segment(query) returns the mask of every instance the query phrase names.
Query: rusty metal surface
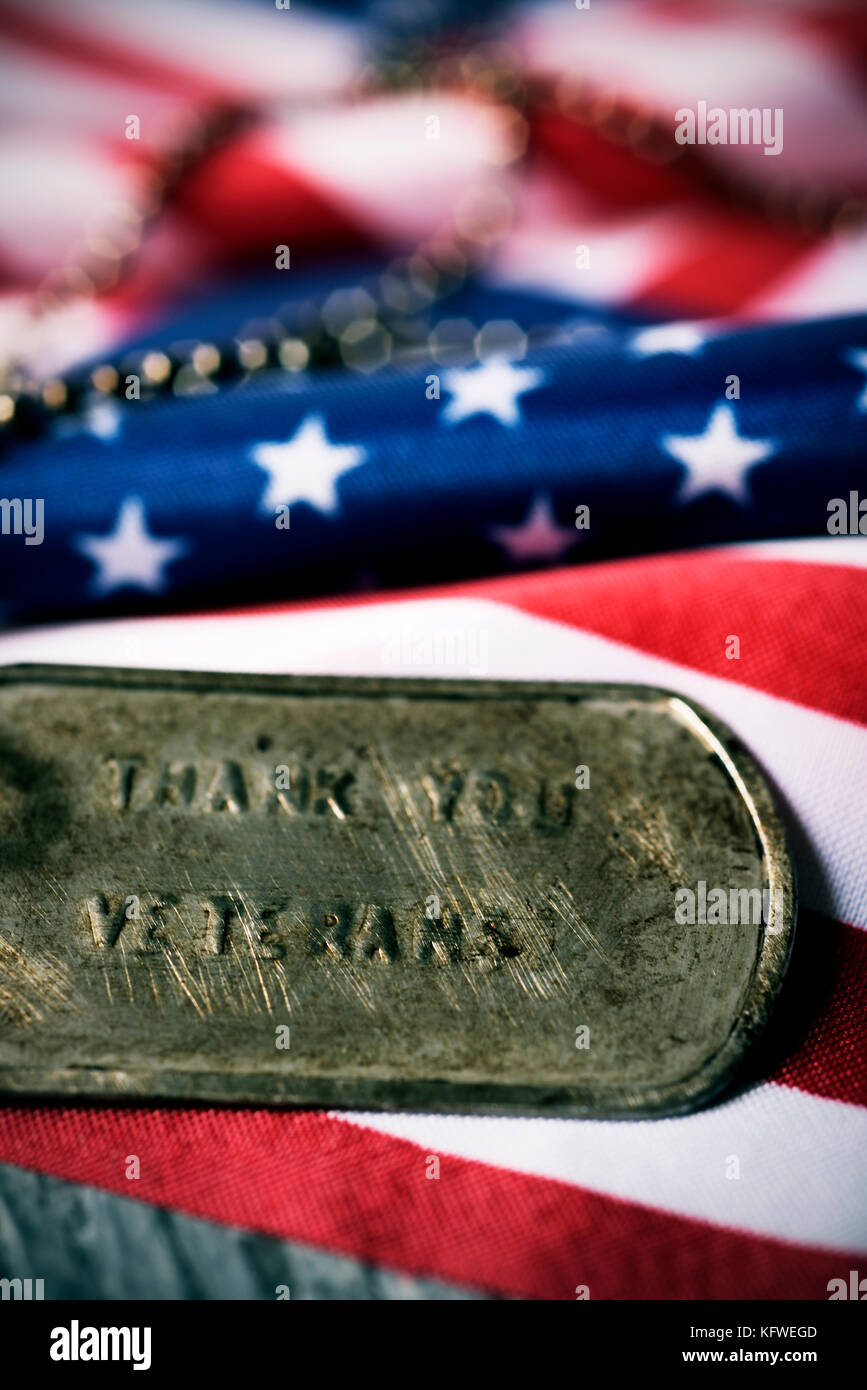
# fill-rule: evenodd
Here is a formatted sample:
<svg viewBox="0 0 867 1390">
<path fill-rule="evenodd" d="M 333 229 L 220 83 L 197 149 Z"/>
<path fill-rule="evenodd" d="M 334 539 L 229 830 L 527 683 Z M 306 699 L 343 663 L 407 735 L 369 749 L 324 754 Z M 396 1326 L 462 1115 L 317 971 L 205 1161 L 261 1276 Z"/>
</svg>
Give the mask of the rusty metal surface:
<svg viewBox="0 0 867 1390">
<path fill-rule="evenodd" d="M 782 829 L 756 765 L 727 730 L 690 702 L 660 690 L 620 686 L 201 675 L 21 666 L 0 671 L 0 1089 L 7 1092 L 622 1117 L 674 1113 L 693 1108 L 726 1087 L 766 1019 L 785 967 L 794 923 L 793 882 Z M 764 893 L 764 921 L 678 921 L 684 891 L 740 901 Z"/>
</svg>

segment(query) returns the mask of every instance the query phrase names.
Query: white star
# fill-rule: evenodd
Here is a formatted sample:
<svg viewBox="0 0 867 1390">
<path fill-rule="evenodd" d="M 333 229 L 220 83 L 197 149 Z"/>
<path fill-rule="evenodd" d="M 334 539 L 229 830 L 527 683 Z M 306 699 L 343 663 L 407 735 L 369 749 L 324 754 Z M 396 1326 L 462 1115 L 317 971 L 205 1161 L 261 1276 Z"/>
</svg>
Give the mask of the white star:
<svg viewBox="0 0 867 1390">
<path fill-rule="evenodd" d="M 489 531 L 490 536 L 507 551 L 511 559 L 516 563 L 557 558 L 574 545 L 580 538 L 579 534 L 571 528 L 562 527 L 557 523 L 549 497 L 535 497 L 523 522 L 515 526 L 492 527 Z"/>
<path fill-rule="evenodd" d="M 102 440 L 111 440 L 117 437 L 120 431 L 121 422 L 120 411 L 116 403 L 108 400 L 95 402 L 88 410 L 85 417 L 85 429 Z"/>
<path fill-rule="evenodd" d="M 867 373 L 867 350 L 861 349 L 852 349 L 844 354 L 845 359 L 856 369 Z M 861 411 L 867 411 L 867 384 L 856 402 L 857 408 Z"/>
<path fill-rule="evenodd" d="M 696 436 L 665 436 L 662 441 L 663 448 L 687 467 L 688 473 L 681 483 L 675 499 L 681 506 L 708 491 L 716 490 L 724 492 L 741 504 L 749 504 L 750 498 L 745 475 L 753 465 L 776 452 L 775 441 L 749 439 L 738 435 L 734 411 L 730 405 L 720 403 L 713 410 L 704 433 Z"/>
<path fill-rule="evenodd" d="M 153 536 L 148 532 L 143 503 L 136 497 L 127 497 L 122 503 L 113 531 L 104 536 L 82 534 L 73 539 L 73 547 L 92 561 L 98 568 L 90 584 L 97 594 L 107 594 L 118 588 L 135 587 L 154 593 L 162 592 L 166 586 L 163 567 L 187 552 L 190 546 L 182 538 L 162 539 Z"/>
<path fill-rule="evenodd" d="M 122 420 L 121 412 L 116 402 L 109 400 L 97 400 L 91 404 L 76 417 L 71 416 L 58 420 L 56 427 L 59 437 L 67 437 L 84 434 L 90 434 L 105 442 L 109 442 L 117 438 L 120 432 Z"/>
<path fill-rule="evenodd" d="M 629 346 L 631 351 L 638 356 L 649 356 L 664 353 L 673 353 L 692 355 L 702 347 L 707 339 L 694 323 L 686 322 L 675 322 L 648 327 L 638 332 L 632 339 Z"/>
<path fill-rule="evenodd" d="M 489 414 L 505 425 L 514 426 L 521 420 L 517 396 L 543 385 L 544 377 L 542 372 L 532 368 L 516 367 L 503 358 L 493 358 L 470 369 L 450 371 L 444 375 L 444 386 L 454 396 L 442 413 L 444 420 L 452 425 L 476 414 Z"/>
<path fill-rule="evenodd" d="M 272 514 L 277 506 L 305 502 L 325 513 L 333 513 L 339 506 L 335 485 L 338 478 L 366 460 L 366 450 L 356 445 L 333 445 L 326 436 L 323 418 L 318 414 L 311 414 L 304 419 L 293 437 L 283 443 L 260 443 L 252 448 L 251 454 L 255 463 L 270 474 L 270 481 L 261 502 L 261 511 Z"/>
</svg>

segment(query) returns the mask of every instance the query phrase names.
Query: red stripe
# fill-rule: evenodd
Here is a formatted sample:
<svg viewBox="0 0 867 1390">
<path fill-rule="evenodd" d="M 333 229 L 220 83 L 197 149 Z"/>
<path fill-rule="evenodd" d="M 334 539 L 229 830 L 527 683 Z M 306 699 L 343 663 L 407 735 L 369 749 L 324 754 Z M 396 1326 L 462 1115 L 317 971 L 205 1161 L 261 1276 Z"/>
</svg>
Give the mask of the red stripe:
<svg viewBox="0 0 867 1390">
<path fill-rule="evenodd" d="M 867 932 L 800 910 L 794 951 L 786 982 L 762 1056 L 756 1059 L 764 1074 L 763 1060 L 772 1065 L 770 1080 L 825 1098 L 867 1107 Z"/>
<path fill-rule="evenodd" d="M 291 250 L 315 247 L 318 252 L 349 246 L 356 249 L 369 245 L 369 238 L 338 206 L 332 197 L 312 185 L 309 180 L 286 166 L 269 163 L 263 151 L 260 132 L 253 132 L 216 151 L 199 163 L 186 178 L 176 197 L 176 206 L 203 231 L 217 232 L 221 242 L 234 252 L 250 254 L 267 247 L 272 258 L 275 245 L 291 242 Z"/>
<path fill-rule="evenodd" d="M 819 244 L 817 239 L 754 218 L 730 216 L 718 211 L 702 230 L 690 226 L 685 244 L 679 247 L 676 263 L 648 284 L 629 307 L 652 313 L 661 308 L 666 314 L 685 314 L 714 317 L 736 313 L 769 288 Z"/>
<path fill-rule="evenodd" d="M 867 569 L 779 560 L 756 560 L 716 551 L 647 557 L 495 581 L 485 587 L 488 596 L 531 613 L 590 631 L 680 664 L 840 717 L 867 724 L 867 681 L 863 662 L 867 645 Z M 740 659 L 727 659 L 725 646 L 730 635 L 740 638 Z"/>
<path fill-rule="evenodd" d="M 527 1298 L 574 1299 L 576 1286 L 588 1285 L 591 1298 L 825 1298 L 828 1280 L 855 1266 L 855 1257 L 733 1231 L 574 1187 L 444 1155 L 438 1181 L 426 1178 L 426 1152 L 414 1144 L 321 1115 L 304 1113 L 27 1107 L 0 1112 L 0 1156 L 7 1161 L 199 1216 L 317 1245 L 382 1264 Z M 125 1179 L 127 1155 L 140 1157 L 140 1180 Z"/>
<path fill-rule="evenodd" d="M 565 188 L 574 187 L 583 201 L 588 195 L 598 199 L 602 209 L 638 209 L 650 206 L 669 205 L 696 193 L 695 183 L 680 162 L 674 165 L 658 165 L 641 158 L 626 144 L 617 144 L 589 125 L 566 118 L 554 110 L 541 108 L 533 114 L 531 127 L 534 146 L 554 163 L 570 179 Z"/>
</svg>

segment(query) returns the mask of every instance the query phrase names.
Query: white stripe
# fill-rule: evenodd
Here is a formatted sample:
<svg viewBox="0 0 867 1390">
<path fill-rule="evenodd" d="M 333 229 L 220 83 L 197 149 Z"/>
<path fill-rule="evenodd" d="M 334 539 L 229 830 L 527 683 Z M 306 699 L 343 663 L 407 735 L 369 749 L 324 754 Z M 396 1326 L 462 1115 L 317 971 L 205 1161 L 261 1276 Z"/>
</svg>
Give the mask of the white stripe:
<svg viewBox="0 0 867 1390">
<path fill-rule="evenodd" d="M 123 620 L 10 633 L 0 638 L 0 662 L 38 661 L 212 670 L 352 674 L 405 674 L 629 682 L 663 686 L 694 697 L 727 722 L 753 752 L 778 792 L 797 863 L 801 902 L 829 916 L 867 928 L 867 797 L 863 794 L 867 767 L 867 728 L 650 655 L 627 646 L 480 598 L 411 600 L 296 612 L 162 619 Z M 450 666 L 412 662 L 414 646 L 437 640 L 446 647 L 450 638 L 466 641 L 466 659 Z M 388 648 L 396 643 L 404 660 L 395 660 Z"/>
<path fill-rule="evenodd" d="M 149 0 L 146 5 L 123 5 L 114 0 L 80 0 L 75 6 L 65 6 L 51 18 L 57 32 L 90 35 L 102 42 L 122 44 L 145 59 L 160 59 L 176 70 L 187 68 L 192 75 L 223 83 L 232 91 L 262 100 L 282 96 L 298 101 L 339 90 L 356 76 L 361 62 L 361 31 L 354 23 L 317 14 L 308 4 L 281 11 L 271 6 L 233 4 L 230 0 Z"/>
<path fill-rule="evenodd" d="M 0 249 L 3 260 L 18 275 L 36 275 L 65 262 L 72 248 L 92 225 L 94 217 L 103 216 L 113 204 L 136 203 L 140 200 L 143 176 L 142 171 L 120 161 L 85 139 L 65 139 L 60 132 L 39 131 L 0 134 L 0 186 L 16 190 L 3 221 Z M 76 344 L 79 354 L 86 350 L 86 345 Z"/>
<path fill-rule="evenodd" d="M 549 212 L 544 221 L 522 225 L 506 238 L 492 259 L 487 275 L 492 284 L 508 287 L 529 288 L 560 298 L 593 304 L 621 303 L 639 296 L 647 289 L 679 268 L 684 258 L 684 248 L 692 248 L 694 236 L 700 237 L 703 223 L 682 210 L 677 212 L 663 211 L 604 219 L 582 219 L 579 224 L 558 225 Z M 589 249 L 589 264 L 578 269 L 577 250 L 585 244 Z"/>
<path fill-rule="evenodd" d="M 795 540 L 758 541 L 736 546 L 745 558 L 779 560 L 846 566 L 857 568 L 867 568 L 867 537 L 855 536 L 821 536 Z M 733 553 L 735 547 L 728 547 L 728 553 Z"/>
<path fill-rule="evenodd" d="M 246 149 L 271 167 L 305 177 L 313 186 L 329 194 L 342 212 L 367 230 L 387 238 L 430 236 L 440 225 L 446 210 L 461 206 L 468 215 L 467 198 L 479 182 L 500 188 L 503 199 L 510 181 L 502 166 L 509 161 L 509 132 L 489 106 L 442 92 L 435 96 L 401 95 L 370 99 L 360 106 L 291 113 L 285 121 L 276 122 L 252 136 Z"/>
<path fill-rule="evenodd" d="M 141 146 L 161 148 L 180 141 L 195 110 L 193 103 L 184 96 L 163 93 L 147 86 L 119 79 L 109 72 L 89 69 L 84 83 L 80 66 L 24 43 L 17 43 L 3 36 L 3 82 L 0 86 L 0 112 L 14 139 L 17 134 L 32 135 L 34 129 L 48 129 L 56 141 L 58 134 L 112 141 L 122 145 L 125 139 L 125 118 L 129 113 L 139 116 Z M 15 200 L 11 200 L 5 215 L 14 219 L 16 212 Z M 21 114 L 26 111 L 27 124 L 22 131 Z"/>
<path fill-rule="evenodd" d="M 598 201 L 579 187 L 570 187 L 566 197 L 561 179 L 550 168 L 528 169 L 521 190 L 521 217 L 494 250 L 487 264 L 486 279 L 494 286 L 527 288 L 581 305 L 629 301 L 678 270 L 697 241 L 700 249 L 708 226 L 706 217 L 680 209 L 656 208 L 650 211 L 600 214 Z M 590 253 L 578 258 L 581 247 Z M 622 336 L 632 339 L 634 329 Z"/>
<path fill-rule="evenodd" d="M 690 1116 L 637 1122 L 542 1120 L 455 1116 L 340 1114 L 340 1118 L 421 1145 L 427 1154 L 449 1154 L 568 1183 L 693 1218 L 795 1242 L 867 1254 L 867 1204 L 864 1200 L 864 1153 L 867 1148 L 867 1110 L 811 1096 L 788 1088 L 766 1085 L 726 1103 Z M 726 1177 L 731 1158 L 738 1159 L 740 1178 Z M 448 1182 L 448 1159 L 443 1157 L 440 1180 Z"/>
<path fill-rule="evenodd" d="M 98 297 L 91 299 L 78 298 L 61 302 L 60 307 L 37 316 L 32 313 L 32 298 L 28 293 L 17 292 L 0 293 L 0 355 L 23 363 L 29 372 L 40 379 L 62 372 L 75 363 L 104 352 L 130 334 L 133 324 L 125 310 L 111 306 Z"/>
</svg>

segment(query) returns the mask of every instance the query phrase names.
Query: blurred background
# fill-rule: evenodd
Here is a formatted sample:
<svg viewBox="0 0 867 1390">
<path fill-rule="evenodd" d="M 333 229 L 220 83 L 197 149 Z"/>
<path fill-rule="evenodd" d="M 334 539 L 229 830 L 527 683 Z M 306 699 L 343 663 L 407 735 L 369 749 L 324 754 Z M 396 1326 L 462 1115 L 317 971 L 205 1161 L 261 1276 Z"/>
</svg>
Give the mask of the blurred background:
<svg viewBox="0 0 867 1390">
<path fill-rule="evenodd" d="M 0 492 L 44 503 L 44 535 L 0 537 L 0 658 L 206 665 L 220 668 L 381 670 L 377 628 L 366 658 L 356 656 L 349 624 L 300 628 L 278 649 L 228 623 L 206 639 L 122 624 L 131 616 L 212 612 L 326 599 L 331 603 L 515 580 L 516 589 L 479 590 L 733 681 L 718 649 L 703 646 L 719 605 L 763 626 L 737 679 L 838 720 L 865 721 L 863 588 L 825 563 L 749 574 L 701 546 L 827 542 L 827 500 L 864 486 L 864 374 L 867 370 L 867 11 L 857 0 L 527 0 L 376 0 L 369 4 L 200 0 L 0 0 Z M 826 1252 L 864 1245 L 863 1130 L 835 1118 L 865 1107 L 863 1043 L 848 998 L 866 996 L 855 811 L 837 838 L 857 886 L 829 871 L 809 820 L 799 842 L 829 955 L 808 954 L 799 981 L 832 979 L 829 1004 L 761 1074 L 768 1123 L 747 1107 L 740 1140 L 713 1130 L 711 1147 L 755 1140 L 766 1187 L 730 1210 L 707 1192 L 682 1127 L 610 1141 L 608 1125 L 531 1138 L 523 1159 L 504 1130 L 464 1144 L 453 1247 L 439 1251 L 433 1188 L 409 1200 L 398 1159 L 415 1133 L 366 1146 L 307 1120 L 272 1132 L 258 1171 L 284 1172 L 292 1219 L 263 1217 L 240 1175 L 216 1211 L 201 1191 L 220 1191 L 223 1156 L 248 1151 L 174 1110 L 149 1135 L 163 1184 L 134 1200 L 102 1171 L 91 1110 L 44 1116 L 17 1106 L 0 1124 L 0 1271 L 44 1277 L 51 1297 L 269 1298 L 285 1282 L 295 1298 L 567 1297 L 589 1267 L 604 1297 L 823 1296 Z M 677 112 L 700 106 L 782 112 L 781 146 L 677 142 Z M 582 675 L 577 655 L 558 665 L 550 623 L 530 656 L 515 637 L 497 674 Z M 793 1134 L 805 1152 L 782 1196 L 770 1156 L 786 1153 Z M 372 1175 L 388 1170 L 394 1191 L 374 1215 L 361 1198 Z M 834 787 L 822 803 L 830 844 L 846 798 Z M 534 1196 L 507 1184 L 501 1165 L 534 1173 Z M 120 1115 L 116 1152 L 147 1143 Z M 814 601 L 823 641 L 797 625 Z M 810 1102 L 794 1119 L 779 1098 L 798 1092 Z M 755 727 L 776 726 L 776 705 Z"/>
</svg>

